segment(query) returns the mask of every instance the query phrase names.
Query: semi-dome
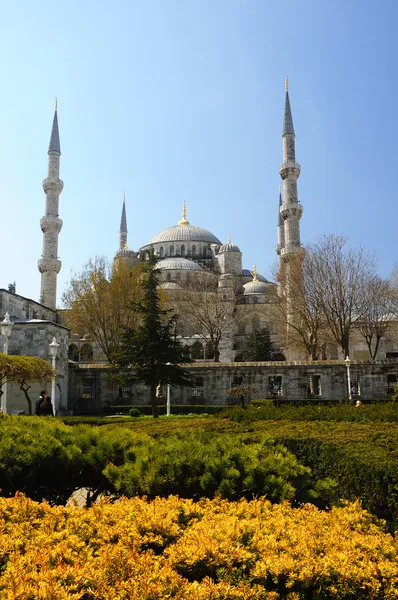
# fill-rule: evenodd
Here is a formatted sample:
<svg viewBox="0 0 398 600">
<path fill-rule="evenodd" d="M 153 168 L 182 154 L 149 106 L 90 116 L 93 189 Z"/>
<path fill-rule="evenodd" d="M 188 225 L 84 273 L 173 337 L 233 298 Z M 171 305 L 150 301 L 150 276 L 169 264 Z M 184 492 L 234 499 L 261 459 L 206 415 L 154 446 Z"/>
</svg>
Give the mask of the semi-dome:
<svg viewBox="0 0 398 600">
<path fill-rule="evenodd" d="M 175 283 L 170 281 L 165 281 L 167 282 L 161 283 L 159 287 L 164 290 L 179 290 L 181 289 L 180 286 Z"/>
<path fill-rule="evenodd" d="M 254 271 L 247 269 L 243 269 L 242 272 L 242 276 L 245 277 L 253 277 L 254 275 Z M 257 280 L 266 283 L 270 283 L 265 277 L 260 274 L 256 272 L 256 274 Z"/>
<path fill-rule="evenodd" d="M 232 243 L 230 238 L 229 236 L 227 243 L 222 245 L 219 251 L 219 253 L 228 252 L 240 252 L 240 250 L 238 246 Z"/>
<path fill-rule="evenodd" d="M 202 267 L 197 263 L 188 259 L 181 257 L 172 257 L 159 260 L 156 264 L 156 269 L 163 270 L 189 270 L 202 271 Z"/>
</svg>

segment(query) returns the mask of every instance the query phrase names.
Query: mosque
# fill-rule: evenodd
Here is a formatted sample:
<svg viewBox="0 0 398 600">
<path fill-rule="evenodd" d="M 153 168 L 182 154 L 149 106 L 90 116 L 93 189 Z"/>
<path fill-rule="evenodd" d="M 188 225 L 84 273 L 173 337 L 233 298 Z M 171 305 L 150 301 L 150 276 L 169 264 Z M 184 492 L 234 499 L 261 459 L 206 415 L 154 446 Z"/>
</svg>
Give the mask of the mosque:
<svg viewBox="0 0 398 600">
<path fill-rule="evenodd" d="M 172 297 L 178 296 L 180 291 L 193 287 L 205 289 L 216 288 L 220 299 L 226 304 L 225 313 L 233 316 L 234 323 L 226 335 L 220 340 L 219 356 L 220 362 L 234 362 L 246 336 L 253 331 L 267 326 L 276 338 L 274 311 L 276 284 L 257 273 L 256 266 L 251 269 L 243 267 L 241 249 L 229 239 L 225 244 L 215 235 L 202 227 L 193 225 L 188 221 L 185 202 L 183 207 L 182 218 L 178 223 L 159 232 L 142 247 L 136 251 L 128 249 L 126 207 L 124 200 L 121 218 L 119 248 L 115 256 L 115 262 L 123 261 L 133 267 L 138 260 L 143 260 L 151 249 L 157 260 L 156 268 L 160 271 L 161 288 Z M 279 193 L 279 211 L 277 229 L 277 241 L 278 269 L 291 256 L 300 251 L 300 222 L 302 207 L 298 200 L 297 181 L 300 174 L 300 166 L 295 160 L 295 136 L 287 82 L 282 136 L 283 162 L 279 170 L 283 185 L 283 195 Z M 214 352 L 206 328 L 196 329 L 192 326 L 180 331 L 179 339 L 187 349 L 187 356 L 194 360 L 213 360 Z M 55 268 L 49 278 L 42 286 L 43 304 L 54 304 L 54 290 L 56 274 Z M 79 343 L 86 347 L 86 340 L 72 343 L 71 357 L 79 356 Z M 53 145 L 53 149 L 59 149 L 57 125 Z M 102 358 L 93 347 L 94 360 Z M 51 233 L 55 232 L 55 221 Z M 53 262 L 55 253 L 50 255 Z"/>
<path fill-rule="evenodd" d="M 126 205 L 123 201 L 119 247 L 114 258 L 116 264 L 121 261 L 133 267 L 138 260 L 145 260 L 149 250 L 154 252 L 160 274 L 160 287 L 173 299 L 199 284 L 206 289 L 211 289 L 223 304 L 231 326 L 230 333 L 221 339 L 217 352 L 220 366 L 225 365 L 225 371 L 206 371 L 206 377 L 194 377 L 202 382 L 197 387 L 212 403 L 215 389 L 221 390 L 235 379 L 245 382 L 245 376 L 233 375 L 239 350 L 248 334 L 265 326 L 276 336 L 275 301 L 276 284 L 244 265 L 240 248 L 230 239 L 223 243 L 216 235 L 201 227 L 188 222 L 185 202 L 179 222 L 159 232 L 142 247 L 135 251 L 128 248 Z M 0 320 L 10 317 L 12 324 L 12 334 L 9 339 L 8 350 L 10 354 L 33 355 L 50 360 L 50 344 L 54 338 L 58 341 L 56 363 L 58 375 L 53 405 L 59 410 L 66 410 L 76 405 L 77 397 L 87 403 L 86 409 L 90 410 L 114 402 L 114 392 L 103 379 L 100 372 L 106 362 L 96 343 L 85 336 L 81 339 L 63 325 L 61 313 L 56 307 L 57 277 L 62 265 L 58 255 L 58 239 L 63 223 L 59 216 L 59 198 L 64 185 L 59 177 L 61 149 L 56 105 L 48 152 L 48 174 L 42 185 L 46 196 L 45 213 L 40 222 L 43 235 L 43 250 L 37 266 L 41 274 L 40 302 L 20 296 L 11 284 L 8 290 L 0 289 Z M 300 224 L 303 208 L 298 198 L 297 183 L 300 173 L 300 165 L 296 162 L 295 135 L 287 81 L 286 87 L 282 136 L 282 163 L 279 169 L 283 190 L 279 193 L 276 249 L 279 271 L 301 250 Z M 188 356 L 195 361 L 191 368 L 203 366 L 208 369 L 216 354 L 209 335 L 193 326 L 180 328 L 178 336 Z M 325 375 L 317 375 L 312 364 L 310 377 L 304 367 L 302 384 L 295 370 L 291 375 L 295 391 L 289 391 L 280 367 L 272 367 L 269 373 L 261 369 L 256 376 L 251 372 L 248 377 L 259 377 L 265 391 L 278 380 L 279 393 L 301 396 L 309 389 L 305 377 L 319 378 L 319 396 L 321 392 L 320 381 Z M 391 339 L 380 344 L 379 357 L 384 358 L 398 357 L 398 345 Z M 23 396 L 16 388 L 12 393 L 14 410 L 26 405 Z M 359 340 L 353 348 L 354 358 L 367 358 L 359 355 L 367 349 Z M 388 376 L 390 384 L 398 382 L 398 371 L 396 366 Z M 330 375 L 331 386 L 329 395 L 337 394 L 333 387 L 337 376 L 333 371 Z M 277 293 L 288 295 L 288 290 L 279 289 Z M 206 393 L 206 381 L 213 381 L 209 388 Z M 286 369 L 293 365 L 286 362 Z"/>
</svg>

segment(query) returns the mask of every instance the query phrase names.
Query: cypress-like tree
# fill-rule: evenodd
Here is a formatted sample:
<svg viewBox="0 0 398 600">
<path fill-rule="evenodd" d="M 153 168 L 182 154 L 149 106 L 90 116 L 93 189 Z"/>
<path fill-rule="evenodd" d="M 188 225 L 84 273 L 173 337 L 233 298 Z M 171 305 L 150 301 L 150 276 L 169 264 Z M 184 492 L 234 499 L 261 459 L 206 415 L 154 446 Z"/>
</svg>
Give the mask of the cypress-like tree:
<svg viewBox="0 0 398 600">
<path fill-rule="evenodd" d="M 158 384 L 191 385 L 188 372 L 179 366 L 179 363 L 186 363 L 187 359 L 183 355 L 183 347 L 175 338 L 176 315 L 166 308 L 162 310 L 158 290 L 159 273 L 155 268 L 155 261 L 153 255 L 143 268 L 144 272 L 141 283 L 143 292 L 140 302 L 131 302 L 131 309 L 138 312 L 141 318 L 141 324 L 136 328 L 125 327 L 122 335 L 120 347 L 114 357 L 113 364 L 121 370 L 118 378 L 120 383 L 126 385 L 138 382 L 146 384 L 150 389 L 150 399 L 154 417 L 158 417 L 158 409 L 156 391 Z"/>
<path fill-rule="evenodd" d="M 276 360 L 277 352 L 271 338 L 270 330 L 266 327 L 261 329 L 253 331 L 245 340 L 240 350 L 239 354 L 242 361 L 247 362 L 267 361 Z"/>
</svg>

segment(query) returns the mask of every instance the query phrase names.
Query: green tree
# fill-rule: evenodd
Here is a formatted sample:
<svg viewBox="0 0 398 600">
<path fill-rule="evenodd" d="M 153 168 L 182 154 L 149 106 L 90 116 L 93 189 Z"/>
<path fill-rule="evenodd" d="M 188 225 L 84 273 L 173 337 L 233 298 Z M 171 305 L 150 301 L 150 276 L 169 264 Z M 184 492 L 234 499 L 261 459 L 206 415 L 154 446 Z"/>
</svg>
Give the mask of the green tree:
<svg viewBox="0 0 398 600">
<path fill-rule="evenodd" d="M 241 348 L 239 353 L 241 361 L 248 362 L 266 361 L 275 360 L 276 355 L 278 354 L 272 341 L 269 329 L 265 327 L 261 329 L 253 331 L 245 340 Z"/>
<path fill-rule="evenodd" d="M 130 303 L 131 310 L 140 315 L 140 323 L 138 327 L 124 327 L 118 351 L 112 356 L 112 364 L 120 371 L 116 378 L 121 385 L 130 385 L 137 382 L 142 382 L 150 388 L 150 400 L 154 418 L 158 417 L 156 390 L 159 383 L 175 385 L 190 385 L 190 380 L 187 371 L 180 367 L 179 363 L 187 362 L 183 355 L 183 346 L 175 339 L 176 315 L 170 309 L 161 309 L 161 301 L 158 288 L 158 271 L 154 268 L 155 262 L 152 255 L 146 265 L 141 281 L 142 295 L 139 301 Z"/>
<path fill-rule="evenodd" d="M 81 337 L 87 335 L 96 342 L 107 359 L 111 360 L 112 354 L 116 351 L 119 340 L 124 327 L 137 327 L 138 314 L 131 309 L 131 299 L 140 297 L 140 287 L 141 267 L 139 263 L 132 269 L 126 262 L 110 263 L 103 257 L 96 257 L 85 265 L 82 271 L 73 275 L 62 298 L 66 310 L 62 310 L 61 317 L 63 322 Z"/>
<path fill-rule="evenodd" d="M 0 354 L 0 383 L 1 387 L 5 383 L 13 383 L 19 385 L 20 389 L 24 394 L 28 405 L 28 414 L 32 415 L 32 402 L 29 395 L 29 391 L 33 383 L 40 382 L 50 382 L 53 375 L 53 370 L 50 364 L 46 361 L 37 357 L 25 356 L 16 356 Z M 3 394 L 0 388 L 0 397 Z"/>
</svg>

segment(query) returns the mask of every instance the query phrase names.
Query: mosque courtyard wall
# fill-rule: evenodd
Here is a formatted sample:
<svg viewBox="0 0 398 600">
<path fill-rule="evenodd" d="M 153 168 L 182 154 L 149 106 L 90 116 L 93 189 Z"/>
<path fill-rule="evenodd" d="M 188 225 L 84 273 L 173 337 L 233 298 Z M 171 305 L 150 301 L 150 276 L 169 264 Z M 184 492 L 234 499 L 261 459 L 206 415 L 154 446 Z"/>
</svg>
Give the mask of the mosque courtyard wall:
<svg viewBox="0 0 398 600">
<path fill-rule="evenodd" d="M 309 400 L 325 401 L 332 400 L 344 400 L 348 398 L 347 369 L 345 362 L 336 360 L 307 363 L 291 362 L 229 363 L 194 363 L 186 367 L 191 377 L 192 387 L 171 387 L 171 404 L 229 405 L 238 402 L 229 398 L 227 390 L 236 386 L 251 386 L 252 390 L 251 398 L 298 401 Z M 140 384 L 127 388 L 120 388 L 111 378 L 112 371 L 107 364 L 71 364 L 69 371 L 69 407 L 76 414 L 103 414 L 108 407 L 122 405 L 136 406 L 149 404 L 149 389 Z M 353 399 L 368 400 L 383 400 L 388 398 L 398 383 L 398 360 L 369 363 L 353 361 L 350 367 L 351 389 Z M 165 384 L 162 388 L 163 405 L 165 402 L 167 390 Z"/>
</svg>

